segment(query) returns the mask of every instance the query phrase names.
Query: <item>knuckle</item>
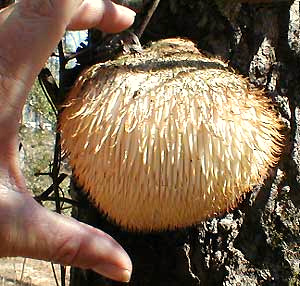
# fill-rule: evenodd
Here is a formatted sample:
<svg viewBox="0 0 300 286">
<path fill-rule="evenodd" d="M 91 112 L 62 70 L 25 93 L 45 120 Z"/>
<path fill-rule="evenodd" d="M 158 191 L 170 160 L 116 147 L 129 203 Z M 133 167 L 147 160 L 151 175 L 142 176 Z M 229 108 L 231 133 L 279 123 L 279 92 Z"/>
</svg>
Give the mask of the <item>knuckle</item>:
<svg viewBox="0 0 300 286">
<path fill-rule="evenodd" d="M 20 7 L 19 11 L 21 17 L 29 22 L 34 24 L 38 23 L 41 24 L 41 22 L 46 23 L 60 27 L 61 25 L 66 26 L 69 20 L 67 16 L 70 10 L 73 6 L 72 5 L 73 1 L 69 0 L 37 0 L 34 1 L 30 0 L 23 0 L 19 2 Z"/>
<path fill-rule="evenodd" d="M 80 249 L 80 240 L 77 239 L 73 237 L 68 239 L 67 239 L 61 243 L 57 250 L 54 259 L 53 257 L 53 261 L 58 262 L 65 265 L 74 265 L 78 259 L 78 257 Z"/>
<path fill-rule="evenodd" d="M 0 93 L 4 95 L 0 97 L 0 120 L 15 111 L 16 111 L 16 104 L 13 99 L 12 97 L 11 99 L 10 93 L 13 87 L 14 82 L 13 81 L 12 79 L 2 74 L 0 74 Z"/>
<path fill-rule="evenodd" d="M 15 79 L 13 76 L 4 73 L 0 71 L 0 122 L 3 123 L 3 121 L 10 121 L 10 122 L 18 120 L 16 114 L 18 114 L 22 108 L 22 101 L 19 94 L 15 94 L 15 90 L 20 90 L 24 89 L 24 83 L 20 80 Z"/>
<path fill-rule="evenodd" d="M 22 14 L 21 16 L 28 18 L 31 18 L 36 16 L 41 17 L 51 17 L 55 14 L 55 10 L 59 8 L 56 4 L 57 1 L 48 1 L 38 0 L 32 1 L 28 0 L 24 0 L 20 2 L 20 6 L 21 8 L 20 10 Z"/>
</svg>

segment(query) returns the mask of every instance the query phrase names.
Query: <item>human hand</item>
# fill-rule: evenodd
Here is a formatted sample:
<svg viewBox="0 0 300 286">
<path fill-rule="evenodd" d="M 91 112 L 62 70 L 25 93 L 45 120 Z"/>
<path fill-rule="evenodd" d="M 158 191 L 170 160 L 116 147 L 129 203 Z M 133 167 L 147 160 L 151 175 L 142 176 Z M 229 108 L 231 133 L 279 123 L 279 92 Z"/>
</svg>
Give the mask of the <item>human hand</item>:
<svg viewBox="0 0 300 286">
<path fill-rule="evenodd" d="M 27 95 L 37 75 L 62 36 L 66 28 L 71 29 L 81 29 L 95 27 L 107 32 L 118 32 L 130 26 L 134 19 L 134 14 L 131 10 L 117 5 L 108 0 L 22 0 L 17 3 L 9 6 L 0 12 L 0 146 L 0 257 L 9 256 L 22 256 L 51 261 L 62 264 L 92 269 L 101 274 L 116 280 L 126 281 L 130 279 L 132 268 L 130 258 L 117 242 L 108 235 L 99 230 L 83 224 L 75 220 L 49 211 L 36 203 L 26 188 L 25 181 L 18 164 L 17 134 L 22 110 Z"/>
</svg>

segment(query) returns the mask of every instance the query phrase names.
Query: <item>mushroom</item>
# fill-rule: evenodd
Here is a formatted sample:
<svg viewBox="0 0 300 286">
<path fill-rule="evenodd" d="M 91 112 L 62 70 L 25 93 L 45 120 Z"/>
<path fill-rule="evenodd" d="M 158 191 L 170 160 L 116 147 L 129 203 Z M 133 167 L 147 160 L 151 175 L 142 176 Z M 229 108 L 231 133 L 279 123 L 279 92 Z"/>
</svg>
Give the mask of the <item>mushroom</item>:
<svg viewBox="0 0 300 286">
<path fill-rule="evenodd" d="M 124 55 L 115 60 L 94 65 L 81 74 L 68 96 L 59 120 L 59 129 L 61 133 L 63 150 L 69 154 L 70 163 L 79 182 L 95 204 L 117 223 L 129 230 L 146 231 L 172 229 L 189 226 L 215 215 L 236 207 L 244 194 L 263 181 L 269 169 L 277 163 L 282 146 L 281 123 L 269 100 L 262 90 L 250 87 L 248 80 L 229 68 L 226 63 L 218 59 L 207 57 L 200 53 L 193 43 L 188 40 L 176 38 L 163 40 L 154 43 L 140 54 Z"/>
</svg>

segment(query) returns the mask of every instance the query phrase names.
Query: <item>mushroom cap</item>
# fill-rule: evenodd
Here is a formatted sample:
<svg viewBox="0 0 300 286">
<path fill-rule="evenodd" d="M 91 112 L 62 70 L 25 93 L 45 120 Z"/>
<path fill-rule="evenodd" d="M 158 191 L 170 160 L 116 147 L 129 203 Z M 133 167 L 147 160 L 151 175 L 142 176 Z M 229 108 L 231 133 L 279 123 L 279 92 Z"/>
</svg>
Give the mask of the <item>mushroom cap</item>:
<svg viewBox="0 0 300 286">
<path fill-rule="evenodd" d="M 170 229 L 189 226 L 207 218 L 235 207 L 242 196 L 256 184 L 261 183 L 269 168 L 277 162 L 281 147 L 281 123 L 262 90 L 251 88 L 249 82 L 231 69 L 221 60 L 204 56 L 195 47 L 191 41 L 180 39 L 166 39 L 154 43 L 140 54 L 122 56 L 116 60 L 95 65 L 83 72 L 70 92 L 59 120 L 59 129 L 61 133 L 63 150 L 69 154 L 70 162 L 78 181 L 89 194 L 95 204 L 116 222 L 127 229 L 144 231 Z"/>
</svg>

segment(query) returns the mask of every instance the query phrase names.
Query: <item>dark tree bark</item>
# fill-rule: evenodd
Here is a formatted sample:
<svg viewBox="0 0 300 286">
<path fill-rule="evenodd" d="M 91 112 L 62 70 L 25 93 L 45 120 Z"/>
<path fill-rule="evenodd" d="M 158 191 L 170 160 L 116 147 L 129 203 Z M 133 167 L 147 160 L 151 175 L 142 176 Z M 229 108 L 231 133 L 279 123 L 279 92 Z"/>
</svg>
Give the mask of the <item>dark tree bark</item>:
<svg viewBox="0 0 300 286">
<path fill-rule="evenodd" d="M 11 4 L 15 2 L 14 0 L 0 0 L 0 9 L 4 8 Z"/>
<path fill-rule="evenodd" d="M 235 2 L 227 4 L 223 1 L 170 0 L 161 2 L 143 38 L 144 42 L 175 36 L 186 37 L 195 40 L 202 51 L 223 58 L 242 74 L 250 78 L 253 85 L 264 88 L 279 110 L 286 125 L 286 145 L 277 168 L 273 169 L 264 184 L 255 188 L 243 201 L 238 208 L 227 214 L 206 221 L 197 226 L 177 231 L 145 234 L 127 232 L 112 224 L 88 203 L 87 197 L 78 190 L 74 192 L 74 197 L 86 203 L 84 208 L 74 208 L 73 215 L 78 219 L 100 228 L 116 238 L 128 252 L 132 259 L 134 268 L 132 279 L 129 285 L 135 286 L 218 285 L 300 285 L 300 238 L 299 234 L 300 226 L 300 141 L 299 120 L 300 78 L 299 0 L 277 2 L 270 4 L 239 4 Z M 123 285 L 99 276 L 92 272 L 72 268 L 71 285 Z"/>
</svg>

